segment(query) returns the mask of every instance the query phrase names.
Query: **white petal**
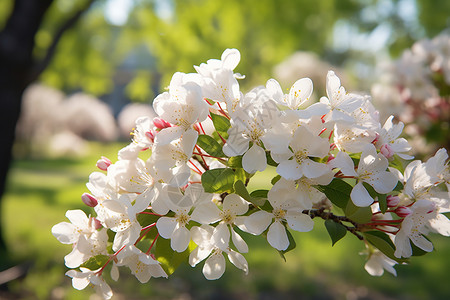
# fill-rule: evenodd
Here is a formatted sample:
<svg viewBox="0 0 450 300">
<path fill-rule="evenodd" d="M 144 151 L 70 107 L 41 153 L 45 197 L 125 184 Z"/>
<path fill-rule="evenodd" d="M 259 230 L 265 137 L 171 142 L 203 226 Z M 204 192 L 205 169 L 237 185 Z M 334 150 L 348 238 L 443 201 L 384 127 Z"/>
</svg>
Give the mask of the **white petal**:
<svg viewBox="0 0 450 300">
<path fill-rule="evenodd" d="M 64 244 L 72 244 L 78 241 L 78 236 L 79 238 L 80 234 L 77 230 L 77 229 L 73 224 L 66 222 L 62 222 L 53 226 L 51 231 L 53 235 L 60 242 Z"/>
<path fill-rule="evenodd" d="M 210 280 L 214 280 L 218 279 L 222 276 L 225 271 L 226 264 L 224 256 L 221 254 L 213 254 L 206 260 L 203 269 L 203 273 L 206 279 Z"/>
<path fill-rule="evenodd" d="M 228 248 L 229 244 L 230 236 L 230 232 L 227 225 L 225 223 L 221 223 L 216 227 L 212 236 L 215 245 L 222 250 L 226 250 Z"/>
<path fill-rule="evenodd" d="M 191 219 L 199 223 L 204 224 L 209 224 L 214 223 L 220 220 L 220 211 L 216 204 L 212 202 L 204 202 L 197 206 L 196 207 L 191 216 Z"/>
<path fill-rule="evenodd" d="M 186 250 L 189 244 L 190 240 L 190 233 L 188 229 L 183 226 L 176 228 L 173 233 L 171 240 L 171 248 L 176 251 L 178 252 L 182 252 Z"/>
<path fill-rule="evenodd" d="M 158 232 L 163 238 L 167 239 L 171 238 L 177 224 L 176 220 L 174 218 L 166 217 L 162 217 L 160 218 L 159 218 L 156 224 L 157 230 L 158 228 Z"/>
<path fill-rule="evenodd" d="M 287 160 L 283 161 L 278 165 L 276 169 L 278 174 L 279 174 L 284 178 L 290 180 L 296 180 L 302 177 L 303 174 L 301 169 L 298 163 L 294 160 Z"/>
<path fill-rule="evenodd" d="M 248 210 L 248 202 L 246 201 L 236 194 L 230 194 L 225 197 L 225 198 L 223 202 L 223 210 L 225 211 L 229 210 L 230 211 L 236 215 L 240 215 L 245 214 Z"/>
<path fill-rule="evenodd" d="M 305 159 L 302 163 L 302 168 L 304 175 L 305 176 L 309 178 L 316 178 L 324 175 L 330 171 L 329 167 L 325 164 L 323 163 L 319 163 L 309 159 Z"/>
<path fill-rule="evenodd" d="M 414 244 L 421 249 L 427 252 L 431 252 L 433 249 L 433 245 L 429 240 L 424 237 L 420 235 L 416 236 L 411 236 L 411 239 Z"/>
<path fill-rule="evenodd" d="M 230 249 L 230 251 L 227 251 L 228 257 L 231 263 L 237 267 L 245 272 L 245 274 L 248 274 L 248 264 L 244 256 L 241 254 L 235 251 Z"/>
<path fill-rule="evenodd" d="M 450 221 L 446 216 L 441 214 L 437 214 L 436 218 L 430 220 L 430 226 L 438 233 L 444 236 L 450 236 Z"/>
<path fill-rule="evenodd" d="M 340 79 L 335 75 L 334 71 L 330 71 L 332 70 L 328 71 L 326 81 L 326 89 L 328 97 L 331 100 L 332 97 L 335 90 L 336 91 L 341 86 Z"/>
<path fill-rule="evenodd" d="M 340 168 L 340 169 L 344 175 L 349 176 L 357 176 L 357 173 L 355 172 L 353 160 L 350 157 L 346 152 L 340 151 L 332 161 L 330 161 L 329 165 L 334 168 Z"/>
<path fill-rule="evenodd" d="M 87 228 L 89 220 L 86 215 L 82 210 L 68 210 L 65 215 L 70 221 L 72 224 L 80 228 Z"/>
<path fill-rule="evenodd" d="M 290 90 L 289 97 L 289 101 L 288 106 L 292 109 L 298 109 L 302 104 L 308 100 L 312 93 L 313 89 L 313 83 L 311 79 L 307 78 L 304 78 L 297 80 L 293 85 Z"/>
<path fill-rule="evenodd" d="M 245 153 L 242 159 L 242 164 L 245 171 L 251 174 L 257 172 L 255 171 L 260 171 L 260 172 L 264 171 L 267 165 L 267 160 L 265 152 L 263 148 L 255 144 L 253 144 L 251 148 Z"/>
<path fill-rule="evenodd" d="M 180 138 L 184 132 L 185 131 L 183 127 L 179 126 L 172 126 L 174 127 L 170 127 L 162 129 L 161 131 L 156 134 L 155 139 L 155 144 L 160 145 L 166 145 L 175 140 Z"/>
<path fill-rule="evenodd" d="M 269 230 L 267 234 L 267 238 L 270 245 L 274 248 L 278 250 L 282 251 L 287 249 L 289 245 L 289 240 L 286 231 L 285 227 L 279 221 L 275 221 L 269 228 Z"/>
<path fill-rule="evenodd" d="M 256 235 L 260 235 L 263 231 L 267 229 L 267 228 L 271 222 L 273 217 L 273 215 L 265 211 L 259 211 L 252 214 L 245 219 L 245 225 L 248 232 L 253 234 Z"/>
<path fill-rule="evenodd" d="M 314 225 L 314 221 L 308 215 L 298 212 L 296 212 L 288 211 L 286 216 L 285 218 L 290 228 L 297 231 L 302 232 L 307 232 L 312 230 Z"/>
<path fill-rule="evenodd" d="M 362 182 L 358 182 L 352 190 L 352 191 L 350 195 L 352 201 L 356 206 L 361 207 L 366 207 L 370 205 L 374 202 L 374 200 L 363 185 Z"/>
<path fill-rule="evenodd" d="M 371 257 L 366 263 L 364 267 L 367 272 L 372 276 L 379 276 L 383 275 L 384 271 L 383 267 L 381 266 L 377 260 Z"/>
<path fill-rule="evenodd" d="M 231 235 L 233 243 L 238 251 L 242 253 L 247 253 L 248 251 L 248 246 L 246 243 L 239 234 L 235 232 L 233 228 L 231 226 Z"/>
<path fill-rule="evenodd" d="M 227 49 L 222 53 L 221 58 L 221 60 L 223 64 L 223 68 L 231 70 L 234 70 L 240 61 L 240 52 L 236 49 Z"/>
<path fill-rule="evenodd" d="M 389 172 L 383 172 L 374 173 L 371 177 L 365 180 L 365 182 L 369 183 L 375 190 L 377 192 L 381 194 L 385 194 L 390 192 L 394 189 L 398 182 L 396 176 Z"/>
</svg>

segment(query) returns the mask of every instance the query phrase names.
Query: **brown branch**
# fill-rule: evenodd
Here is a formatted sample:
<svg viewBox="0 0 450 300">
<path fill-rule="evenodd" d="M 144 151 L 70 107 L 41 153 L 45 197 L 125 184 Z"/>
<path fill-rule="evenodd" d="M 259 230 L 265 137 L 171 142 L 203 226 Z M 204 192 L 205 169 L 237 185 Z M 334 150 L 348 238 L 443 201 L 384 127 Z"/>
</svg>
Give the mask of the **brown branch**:
<svg viewBox="0 0 450 300">
<path fill-rule="evenodd" d="M 59 27 L 54 35 L 51 45 L 48 48 L 46 53 L 44 57 L 41 61 L 35 63 L 33 70 L 31 74 L 30 82 L 36 80 L 43 71 L 47 68 L 51 61 L 55 53 L 57 46 L 63 35 L 66 31 L 74 26 L 80 18 L 88 9 L 95 0 L 87 0 L 85 4 L 78 10 Z"/>
<path fill-rule="evenodd" d="M 319 217 L 323 219 L 324 220 L 331 220 L 342 225 L 348 231 L 354 235 L 360 240 L 364 240 L 363 236 L 362 235 L 358 233 L 360 226 L 360 224 L 355 222 L 352 220 L 344 216 L 337 216 L 330 212 L 326 212 L 324 208 L 319 208 L 321 209 L 303 210 L 303 213 L 308 215 L 312 218 Z M 355 227 L 348 226 L 342 223 L 342 222 L 346 222 L 350 223 Z"/>
</svg>

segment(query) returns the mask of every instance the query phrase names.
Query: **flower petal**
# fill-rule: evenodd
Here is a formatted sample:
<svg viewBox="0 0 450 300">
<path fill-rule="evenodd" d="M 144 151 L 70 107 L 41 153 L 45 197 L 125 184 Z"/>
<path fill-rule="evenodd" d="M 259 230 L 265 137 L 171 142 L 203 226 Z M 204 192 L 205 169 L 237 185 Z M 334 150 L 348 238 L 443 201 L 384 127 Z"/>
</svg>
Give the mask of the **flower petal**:
<svg viewBox="0 0 450 300">
<path fill-rule="evenodd" d="M 356 206 L 361 207 L 366 207 L 370 205 L 374 202 L 374 200 L 363 185 L 362 182 L 358 182 L 352 190 L 352 191 L 350 195 L 352 201 Z"/>
<path fill-rule="evenodd" d="M 242 159 L 242 163 L 243 169 L 247 172 L 251 174 L 257 172 L 255 171 L 260 171 L 260 172 L 264 171 L 267 165 L 267 161 L 266 154 L 263 148 L 259 146 L 254 143 L 250 149 L 245 153 Z"/>
<path fill-rule="evenodd" d="M 267 234 L 267 238 L 270 245 L 274 248 L 278 250 L 283 251 L 287 249 L 289 245 L 289 240 L 286 232 L 286 228 L 279 221 L 275 221 L 269 228 L 269 230 Z"/>
</svg>

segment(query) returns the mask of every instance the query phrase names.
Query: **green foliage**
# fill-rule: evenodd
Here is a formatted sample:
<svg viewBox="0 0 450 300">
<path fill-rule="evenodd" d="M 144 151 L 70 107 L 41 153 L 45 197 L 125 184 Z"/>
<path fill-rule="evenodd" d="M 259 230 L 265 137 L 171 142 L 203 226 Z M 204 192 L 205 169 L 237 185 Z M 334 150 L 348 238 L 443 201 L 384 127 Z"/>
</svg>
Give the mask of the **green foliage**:
<svg viewBox="0 0 450 300">
<path fill-rule="evenodd" d="M 287 261 L 285 255 L 286 253 L 295 249 L 296 248 L 296 244 L 295 240 L 293 236 L 287 228 L 286 229 L 286 233 L 288 237 L 289 243 L 289 245 L 287 249 L 282 251 L 278 251 L 280 255 L 285 262 Z"/>
<path fill-rule="evenodd" d="M 319 191 L 323 192 L 332 203 L 338 207 L 344 209 L 346 208 L 349 201 L 351 192 L 353 187 L 349 184 L 341 179 L 334 178 L 329 185 L 325 186 L 320 185 L 316 187 Z"/>
<path fill-rule="evenodd" d="M 226 168 L 218 168 L 216 169 L 208 170 L 202 174 L 201 180 L 203 188 L 204 188 L 205 192 L 210 193 L 222 193 L 226 192 L 230 193 L 234 191 L 235 175 L 232 169 Z"/>
<path fill-rule="evenodd" d="M 222 150 L 222 147 L 212 136 L 202 134 L 198 136 L 197 145 L 198 145 L 208 154 L 215 157 L 225 157 L 225 155 Z"/>
<path fill-rule="evenodd" d="M 368 231 L 363 233 L 364 237 L 367 241 L 378 249 L 384 254 L 388 257 L 400 263 L 408 261 L 405 259 L 398 259 L 398 258 L 394 256 L 395 248 L 394 244 L 393 243 L 387 234 L 379 231 Z"/>
<path fill-rule="evenodd" d="M 231 127 L 230 122 L 226 117 L 212 113 L 210 113 L 211 119 L 213 123 L 214 127 L 218 133 L 223 137 L 221 138 L 227 139 L 228 137 L 228 129 Z"/>
<path fill-rule="evenodd" d="M 324 223 L 328 233 L 332 241 L 332 246 L 334 246 L 334 244 L 345 236 L 347 232 L 346 228 L 341 224 L 328 219 Z"/>
<path fill-rule="evenodd" d="M 196 247 L 195 243 L 191 242 L 188 247 L 184 252 L 177 252 L 172 249 L 170 245 L 170 240 L 159 237 L 156 242 L 155 249 L 154 253 L 157 259 L 160 263 L 167 275 L 171 275 L 180 265 L 181 263 L 186 262 L 189 255 Z"/>
<path fill-rule="evenodd" d="M 372 216 L 372 212 L 370 206 L 366 207 L 359 207 L 355 205 L 352 201 L 348 201 L 347 205 L 344 211 L 346 216 L 355 222 L 362 224 L 366 223 L 371 221 Z"/>
</svg>

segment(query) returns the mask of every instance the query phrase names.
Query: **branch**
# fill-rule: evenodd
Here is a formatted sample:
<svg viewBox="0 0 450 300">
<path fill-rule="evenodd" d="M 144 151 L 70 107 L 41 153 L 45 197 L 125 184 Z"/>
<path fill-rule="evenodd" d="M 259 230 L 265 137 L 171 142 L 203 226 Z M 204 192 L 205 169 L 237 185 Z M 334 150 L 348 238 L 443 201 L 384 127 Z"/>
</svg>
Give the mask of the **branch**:
<svg viewBox="0 0 450 300">
<path fill-rule="evenodd" d="M 363 240 L 364 240 L 363 236 L 362 236 L 358 233 L 360 225 L 361 224 L 357 223 L 350 219 L 344 216 L 337 216 L 330 212 L 325 212 L 324 208 L 319 208 L 321 209 L 303 210 L 303 213 L 309 215 L 312 219 L 316 217 L 319 217 L 325 220 L 331 220 L 342 225 L 348 231 L 355 235 L 358 239 Z M 342 223 L 342 222 L 346 222 L 350 223 L 355 227 L 348 226 Z"/>
<path fill-rule="evenodd" d="M 47 68 L 51 61 L 55 53 L 57 46 L 63 35 L 66 31 L 74 26 L 80 18 L 88 9 L 95 0 L 87 0 L 85 4 L 69 18 L 57 29 L 52 42 L 48 48 L 46 53 L 44 57 L 41 61 L 35 63 L 34 69 L 31 75 L 30 82 L 36 80 L 43 71 Z"/>
</svg>

